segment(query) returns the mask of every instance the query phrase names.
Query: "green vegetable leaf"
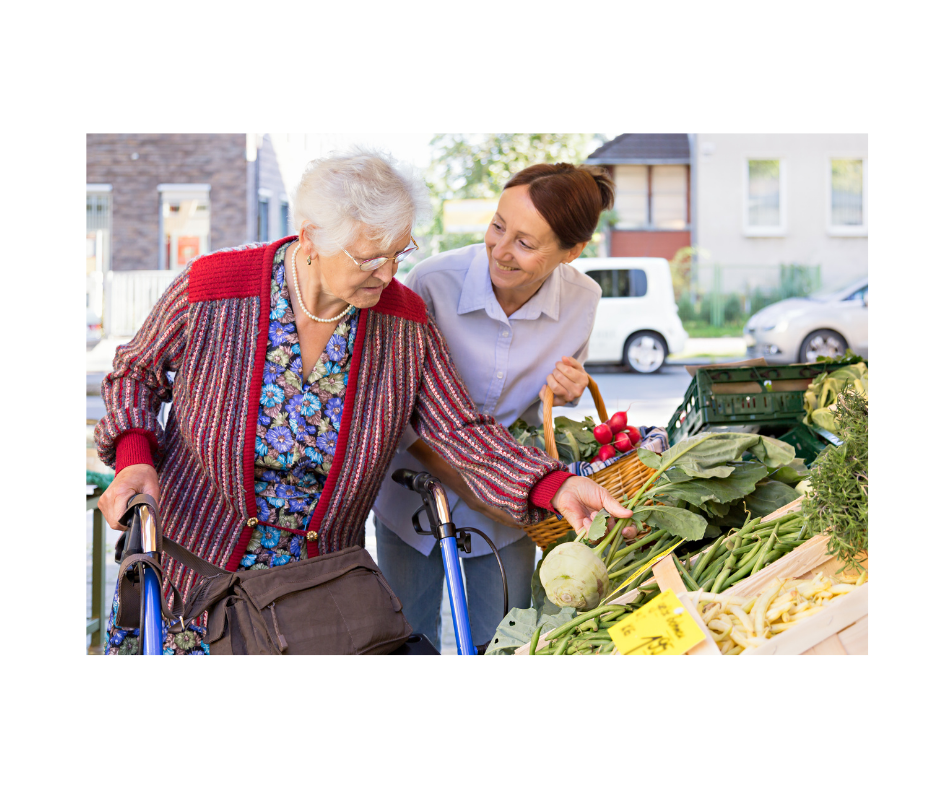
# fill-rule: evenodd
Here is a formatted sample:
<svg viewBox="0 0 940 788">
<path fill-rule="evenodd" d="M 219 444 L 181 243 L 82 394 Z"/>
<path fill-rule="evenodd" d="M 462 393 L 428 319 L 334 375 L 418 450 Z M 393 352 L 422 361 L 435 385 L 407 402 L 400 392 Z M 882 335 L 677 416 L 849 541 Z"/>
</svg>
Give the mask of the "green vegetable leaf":
<svg viewBox="0 0 940 788">
<path fill-rule="evenodd" d="M 542 625 L 542 634 L 546 634 L 576 617 L 578 611 L 570 607 L 566 607 L 553 614 L 540 614 L 533 608 L 524 609 L 516 608 L 511 609 L 508 614 L 499 624 L 486 650 L 485 655 L 512 655 L 518 647 L 529 644 L 536 629 Z"/>
<path fill-rule="evenodd" d="M 800 494 L 791 487 L 778 481 L 766 480 L 758 484 L 754 492 L 744 498 L 744 504 L 754 517 L 762 517 L 771 513 L 790 502 L 799 498 Z"/>
<path fill-rule="evenodd" d="M 796 458 L 787 465 L 782 466 L 771 473 L 769 478 L 791 486 L 796 484 L 809 476 L 809 471 L 800 458 Z"/>
<path fill-rule="evenodd" d="M 661 466 L 662 461 L 660 455 L 646 448 L 638 447 L 637 452 L 638 459 L 648 467 L 658 470 Z"/>
<path fill-rule="evenodd" d="M 606 509 L 601 509 L 594 518 L 588 530 L 587 535 L 584 540 L 586 542 L 595 542 L 603 537 L 607 532 L 607 519 L 610 516 Z"/>
<path fill-rule="evenodd" d="M 646 522 L 652 529 L 661 529 L 690 541 L 701 539 L 707 526 L 707 521 L 701 516 L 690 511 L 667 506 L 655 506 L 653 507 L 638 507 L 636 511 L 647 516 L 641 520 Z M 634 518 L 639 520 L 635 513 Z"/>
<path fill-rule="evenodd" d="M 727 503 L 744 497 L 754 491 L 758 482 L 768 475 L 769 471 L 762 463 L 752 462 L 730 464 L 730 474 L 724 478 L 699 478 L 691 477 L 679 468 L 670 469 L 662 475 L 672 483 L 666 492 L 669 496 L 680 499 L 697 506 L 703 506 L 707 502 Z"/>
</svg>

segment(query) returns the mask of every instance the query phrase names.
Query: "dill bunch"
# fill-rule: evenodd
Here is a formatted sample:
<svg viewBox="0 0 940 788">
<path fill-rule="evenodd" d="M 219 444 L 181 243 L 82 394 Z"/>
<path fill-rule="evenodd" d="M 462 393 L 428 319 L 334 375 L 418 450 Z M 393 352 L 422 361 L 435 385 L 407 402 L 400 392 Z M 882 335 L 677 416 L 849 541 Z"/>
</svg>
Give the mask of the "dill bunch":
<svg viewBox="0 0 940 788">
<path fill-rule="evenodd" d="M 843 443 L 838 446 L 829 446 L 820 453 L 810 470 L 811 491 L 804 501 L 802 510 L 809 532 L 816 534 L 831 530 L 828 553 L 835 556 L 849 567 L 862 570 L 855 554 L 868 548 L 868 400 L 855 389 L 847 388 L 837 397 L 836 418 L 837 432 Z"/>
</svg>

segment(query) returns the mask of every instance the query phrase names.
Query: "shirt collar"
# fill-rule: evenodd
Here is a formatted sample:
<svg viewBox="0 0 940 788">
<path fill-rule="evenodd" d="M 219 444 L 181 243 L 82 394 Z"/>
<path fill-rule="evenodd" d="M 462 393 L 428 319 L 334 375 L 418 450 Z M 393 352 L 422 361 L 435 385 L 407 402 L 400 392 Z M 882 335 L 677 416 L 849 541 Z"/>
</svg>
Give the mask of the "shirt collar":
<svg viewBox="0 0 940 788">
<path fill-rule="evenodd" d="M 494 318 L 504 314 L 496 299 L 489 274 L 488 258 L 484 244 L 479 244 L 467 271 L 457 309 L 457 315 L 483 309 Z M 512 319 L 524 319 L 533 320 L 544 314 L 554 320 L 558 320 L 560 310 L 561 274 L 560 265 L 545 282 L 530 300 L 512 315 Z"/>
</svg>

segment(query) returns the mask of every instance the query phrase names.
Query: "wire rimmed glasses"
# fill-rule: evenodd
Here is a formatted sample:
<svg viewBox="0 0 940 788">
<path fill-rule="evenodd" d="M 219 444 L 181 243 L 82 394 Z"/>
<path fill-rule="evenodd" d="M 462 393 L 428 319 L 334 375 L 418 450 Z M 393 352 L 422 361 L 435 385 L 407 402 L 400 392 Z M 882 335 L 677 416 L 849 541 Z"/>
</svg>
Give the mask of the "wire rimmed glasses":
<svg viewBox="0 0 940 788">
<path fill-rule="evenodd" d="M 384 265 L 387 261 L 392 260 L 399 264 L 412 253 L 419 248 L 412 235 L 411 242 L 409 246 L 402 250 L 392 257 L 384 256 L 367 259 L 360 263 L 347 251 L 343 248 L 344 253 L 364 272 L 373 271 Z"/>
</svg>

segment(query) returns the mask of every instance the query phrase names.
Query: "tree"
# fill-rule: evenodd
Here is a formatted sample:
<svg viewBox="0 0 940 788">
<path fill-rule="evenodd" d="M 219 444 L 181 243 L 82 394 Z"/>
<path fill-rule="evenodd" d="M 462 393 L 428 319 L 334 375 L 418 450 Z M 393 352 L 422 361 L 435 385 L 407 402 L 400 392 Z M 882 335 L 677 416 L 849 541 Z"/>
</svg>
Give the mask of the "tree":
<svg viewBox="0 0 940 788">
<path fill-rule="evenodd" d="M 598 134 L 440 134 L 431 139 L 432 155 L 427 175 L 434 213 L 428 232 L 433 253 L 482 241 L 482 234 L 445 234 L 443 226 L 443 202 L 450 199 L 495 198 L 512 175 L 530 165 L 540 163 L 570 162 L 578 165 L 605 140 Z"/>
</svg>

